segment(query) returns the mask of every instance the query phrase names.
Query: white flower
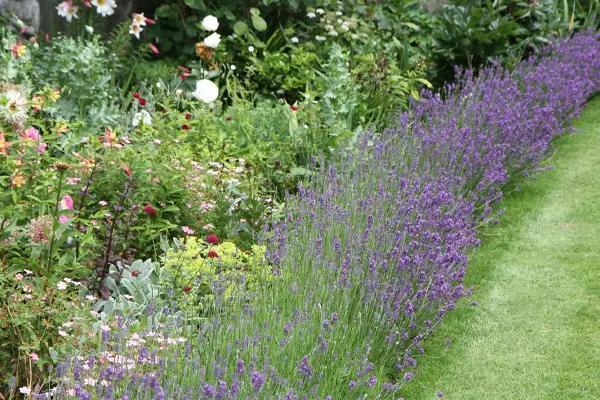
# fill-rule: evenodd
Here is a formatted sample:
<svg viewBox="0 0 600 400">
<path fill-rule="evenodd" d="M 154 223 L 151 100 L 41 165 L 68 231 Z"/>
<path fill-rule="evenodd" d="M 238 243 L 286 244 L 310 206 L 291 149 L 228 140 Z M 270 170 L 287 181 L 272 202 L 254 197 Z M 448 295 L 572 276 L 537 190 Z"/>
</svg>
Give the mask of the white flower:
<svg viewBox="0 0 600 400">
<path fill-rule="evenodd" d="M 146 24 L 146 20 L 144 14 L 145 13 L 133 13 L 132 16 L 132 24 L 135 24 L 141 26 L 145 26 Z"/>
<path fill-rule="evenodd" d="M 298 42 L 299 44 L 299 38 L 295 36 L 290 39 L 291 43 L 297 44 Z"/>
<path fill-rule="evenodd" d="M 61 337 L 66 337 L 70 335 L 66 332 L 62 330 L 59 330 L 58 333 Z"/>
<path fill-rule="evenodd" d="M 315 10 L 317 14 L 321 14 L 321 15 L 325 13 L 324 9 L 320 8 L 318 8 Z"/>
<path fill-rule="evenodd" d="M 180 97 L 182 95 L 183 91 L 182 89 L 178 89 L 175 91 L 175 95 L 178 97 Z"/>
<path fill-rule="evenodd" d="M 148 111 L 144 110 L 142 110 L 134 115 L 132 123 L 133 126 L 136 127 L 140 124 L 140 122 L 144 125 L 148 125 L 148 126 L 152 125 L 152 118 Z"/>
<path fill-rule="evenodd" d="M 5 102 L 0 102 L 0 116 L 4 118 L 10 124 L 22 125 L 25 121 L 27 117 L 27 101 L 25 96 L 21 91 L 16 88 L 10 88 L 3 93 L 0 97 L 4 97 Z"/>
<path fill-rule="evenodd" d="M 68 0 L 60 3 L 56 8 L 59 16 L 64 17 L 69 22 L 71 22 L 73 18 L 78 18 L 77 11 L 78 11 L 78 7 L 73 5 L 72 1 Z"/>
<path fill-rule="evenodd" d="M 95 301 L 97 299 L 96 296 L 92 295 L 86 295 L 85 298 L 86 299 L 89 301 Z"/>
<path fill-rule="evenodd" d="M 94 33 L 94 29 L 93 27 L 89 25 L 85 25 L 85 28 L 88 33 L 92 34 Z"/>
<path fill-rule="evenodd" d="M 232 71 L 235 71 L 237 69 L 235 65 L 232 64 L 230 67 L 231 72 Z"/>
<path fill-rule="evenodd" d="M 318 35 L 316 37 L 315 35 L 315 40 L 321 42 L 326 40 L 326 38 L 322 36 Z"/>
<path fill-rule="evenodd" d="M 22 394 L 30 395 L 31 393 L 31 389 L 28 387 L 24 387 L 26 386 L 19 388 L 19 392 Z"/>
<path fill-rule="evenodd" d="M 340 11 L 337 11 L 335 12 L 336 16 L 341 16 L 344 14 Z"/>
<path fill-rule="evenodd" d="M 251 53 L 253 53 L 255 49 L 254 46 L 250 45 L 249 47 L 248 45 L 248 51 Z"/>
<path fill-rule="evenodd" d="M 196 90 L 192 94 L 192 96 L 199 100 L 203 101 L 205 103 L 210 103 L 214 102 L 217 98 L 219 94 L 219 90 L 216 84 L 211 81 L 207 79 L 203 79 L 196 82 Z"/>
<path fill-rule="evenodd" d="M 85 378 L 84 381 L 84 385 L 91 386 L 95 386 L 97 381 L 96 379 L 92 378 Z"/>
<path fill-rule="evenodd" d="M 129 33 L 133 35 L 138 39 L 140 39 L 140 34 L 143 30 L 143 28 L 141 26 L 134 23 L 130 25 L 130 28 Z"/>
<path fill-rule="evenodd" d="M 313 12 L 308 12 L 307 15 L 307 17 L 312 19 L 315 18 L 316 18 L 316 14 Z"/>
<path fill-rule="evenodd" d="M 60 281 L 57 285 L 57 289 L 60 290 L 65 290 L 67 287 L 67 283 L 63 281 Z"/>
<path fill-rule="evenodd" d="M 338 36 L 338 32 L 334 29 L 331 30 L 327 33 L 331 36 L 334 36 L 332 37 Z"/>
<path fill-rule="evenodd" d="M 202 21 L 202 27 L 204 30 L 211 31 L 215 31 L 218 29 L 219 23 L 217 18 L 211 15 L 207 15 Z"/>
<path fill-rule="evenodd" d="M 104 17 L 109 16 L 114 14 L 116 6 L 116 1 L 114 0 L 92 0 L 92 5 L 94 5 L 97 9 L 97 13 L 102 15 Z"/>
<path fill-rule="evenodd" d="M 160 145 L 162 143 L 160 139 L 154 139 L 153 142 L 155 145 Z"/>
<path fill-rule="evenodd" d="M 210 35 L 203 40 L 204 44 L 208 47 L 213 48 L 217 48 L 221 41 L 221 35 L 215 32 Z"/>
</svg>

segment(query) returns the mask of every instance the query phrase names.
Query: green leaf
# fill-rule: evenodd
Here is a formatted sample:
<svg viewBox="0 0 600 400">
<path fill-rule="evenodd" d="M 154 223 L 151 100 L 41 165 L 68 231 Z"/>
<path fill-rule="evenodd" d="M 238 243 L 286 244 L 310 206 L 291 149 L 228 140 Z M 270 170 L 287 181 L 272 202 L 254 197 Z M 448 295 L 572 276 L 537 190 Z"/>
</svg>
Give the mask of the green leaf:
<svg viewBox="0 0 600 400">
<path fill-rule="evenodd" d="M 265 20 L 261 17 L 258 15 L 252 15 L 252 23 L 254 27 L 256 30 L 261 32 L 266 30 L 267 28 L 267 24 Z"/>
<path fill-rule="evenodd" d="M 250 8 L 250 12 L 251 16 L 259 16 L 260 14 L 260 10 L 256 8 L 252 7 L 254 8 Z"/>
<path fill-rule="evenodd" d="M 241 36 L 242 36 L 248 32 L 249 31 L 249 27 L 248 26 L 245 22 L 241 21 L 237 21 L 233 26 L 233 29 L 236 35 Z"/>
<path fill-rule="evenodd" d="M 205 8 L 204 4 L 202 0 L 184 0 L 184 3 L 189 7 L 195 9 L 201 9 Z"/>
</svg>

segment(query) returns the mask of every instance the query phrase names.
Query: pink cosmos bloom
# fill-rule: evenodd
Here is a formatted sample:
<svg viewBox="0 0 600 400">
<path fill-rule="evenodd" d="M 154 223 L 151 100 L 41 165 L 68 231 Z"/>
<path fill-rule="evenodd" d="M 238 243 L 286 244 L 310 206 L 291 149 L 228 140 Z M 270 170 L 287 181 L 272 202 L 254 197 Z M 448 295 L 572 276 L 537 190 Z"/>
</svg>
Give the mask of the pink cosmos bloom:
<svg viewBox="0 0 600 400">
<path fill-rule="evenodd" d="M 47 144 L 42 142 L 43 143 L 39 143 L 37 147 L 37 151 L 39 154 L 43 154 L 47 149 L 48 145 Z"/>
<path fill-rule="evenodd" d="M 71 196 L 69 195 L 64 195 L 60 203 L 60 206 L 61 210 L 72 210 L 73 208 L 73 200 Z"/>
<path fill-rule="evenodd" d="M 33 351 L 30 355 L 31 360 L 34 362 L 35 362 L 39 360 L 39 356 L 34 352 Z"/>
<path fill-rule="evenodd" d="M 71 218 L 70 216 L 66 215 L 60 215 L 58 219 L 60 224 L 64 224 L 63 225 L 69 222 Z"/>
<path fill-rule="evenodd" d="M 20 281 L 25 277 L 20 273 L 17 273 L 15 276 L 15 280 Z"/>
<path fill-rule="evenodd" d="M 195 234 L 195 231 L 191 228 L 187 226 L 184 226 L 180 229 L 182 229 L 183 233 L 190 236 Z"/>
<path fill-rule="evenodd" d="M 36 128 L 32 127 L 30 127 L 24 132 L 25 134 L 25 138 L 28 139 L 35 141 L 38 141 L 40 138 L 39 132 Z"/>
<path fill-rule="evenodd" d="M 77 177 L 71 177 L 67 178 L 67 184 L 70 185 L 76 185 L 81 182 L 81 178 Z"/>
</svg>

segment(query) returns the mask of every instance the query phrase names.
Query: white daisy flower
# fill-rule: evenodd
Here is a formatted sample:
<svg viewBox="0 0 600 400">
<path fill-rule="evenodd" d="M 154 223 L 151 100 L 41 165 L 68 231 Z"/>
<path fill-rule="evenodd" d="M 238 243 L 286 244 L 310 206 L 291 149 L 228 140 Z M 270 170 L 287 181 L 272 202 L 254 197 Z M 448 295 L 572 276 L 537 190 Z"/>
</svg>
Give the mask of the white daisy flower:
<svg viewBox="0 0 600 400">
<path fill-rule="evenodd" d="M 113 15 L 117 6 L 115 0 L 92 0 L 92 6 L 93 4 L 96 8 L 97 13 L 104 17 L 108 16 Z"/>
<path fill-rule="evenodd" d="M 294 38 L 293 36 L 290 40 L 290 42 L 295 44 L 299 43 L 299 38 L 294 36 Z"/>
</svg>

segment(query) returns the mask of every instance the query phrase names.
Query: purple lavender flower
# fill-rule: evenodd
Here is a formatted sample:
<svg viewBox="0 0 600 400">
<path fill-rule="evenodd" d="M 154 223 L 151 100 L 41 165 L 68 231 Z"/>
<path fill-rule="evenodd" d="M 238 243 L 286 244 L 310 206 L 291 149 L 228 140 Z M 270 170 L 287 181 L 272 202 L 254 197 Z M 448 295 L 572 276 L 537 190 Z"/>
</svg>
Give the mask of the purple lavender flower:
<svg viewBox="0 0 600 400">
<path fill-rule="evenodd" d="M 256 370 L 251 371 L 251 381 L 253 388 L 255 392 L 259 392 L 262 388 L 265 382 L 265 378 L 263 374 L 262 374 Z"/>
<path fill-rule="evenodd" d="M 310 378 L 313 372 L 311 367 L 309 364 L 309 360 L 307 355 L 303 356 L 300 363 L 298 367 L 298 372 L 305 378 Z"/>
</svg>

